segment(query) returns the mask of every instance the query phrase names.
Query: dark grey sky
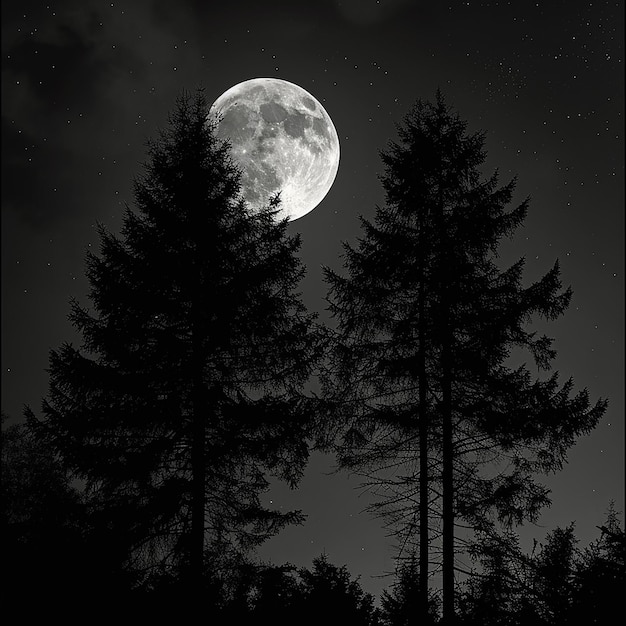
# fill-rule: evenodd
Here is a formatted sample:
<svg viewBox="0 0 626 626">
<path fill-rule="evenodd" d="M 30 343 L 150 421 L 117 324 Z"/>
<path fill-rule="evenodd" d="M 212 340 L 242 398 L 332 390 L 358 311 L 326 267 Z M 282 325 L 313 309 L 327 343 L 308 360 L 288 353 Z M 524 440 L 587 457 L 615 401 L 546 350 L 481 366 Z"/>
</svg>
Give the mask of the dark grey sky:
<svg viewBox="0 0 626 626">
<path fill-rule="evenodd" d="M 84 252 L 97 244 L 95 221 L 119 229 L 124 202 L 132 203 L 131 184 L 144 158 L 145 140 L 163 126 L 179 91 L 204 86 L 210 101 L 241 80 L 267 75 L 299 84 L 322 102 L 334 121 L 341 143 L 341 163 L 333 189 L 314 211 L 289 226 L 303 236 L 302 256 L 309 270 L 303 289 L 307 305 L 324 313 L 321 265 L 339 266 L 340 241 L 359 237 L 358 215 L 372 216 L 375 204 L 384 201 L 377 176 L 381 168 L 378 153 L 395 135 L 395 126 L 417 98 L 432 99 L 438 87 L 473 130 L 487 131 L 488 169 L 500 169 L 502 181 L 518 175 L 518 198 L 533 197 L 525 227 L 502 250 L 503 262 L 526 256 L 528 281 L 536 278 L 560 258 L 564 283 L 573 287 L 574 297 L 567 315 L 549 327 L 559 353 L 556 365 L 565 378 L 573 375 L 577 388 L 588 387 L 592 400 L 608 396 L 611 405 L 598 428 L 573 448 L 567 468 L 548 482 L 553 489 L 553 505 L 540 520 L 548 528 L 575 521 L 583 543 L 593 538 L 610 499 L 624 509 L 624 3 L 553 0 L 534 2 L 430 2 L 406 0 L 229 1 L 27 1 L 7 0 L 2 3 L 2 409 L 15 418 L 25 403 L 37 407 L 46 390 L 47 350 L 75 337 L 66 319 L 69 297 L 85 298 Z M 315 455 L 300 490 L 290 495 L 280 488 L 270 496 L 285 506 L 297 505 L 310 516 L 304 527 L 289 529 L 266 546 L 263 554 L 305 565 L 324 550 L 332 561 L 361 574 L 364 587 L 375 592 L 387 583 L 374 577 L 392 568 L 392 550 L 377 521 L 358 513 L 367 501 L 346 476 L 324 477 L 333 460 Z M 522 532 L 525 541 L 544 538 L 545 527 L 530 527 Z"/>
</svg>

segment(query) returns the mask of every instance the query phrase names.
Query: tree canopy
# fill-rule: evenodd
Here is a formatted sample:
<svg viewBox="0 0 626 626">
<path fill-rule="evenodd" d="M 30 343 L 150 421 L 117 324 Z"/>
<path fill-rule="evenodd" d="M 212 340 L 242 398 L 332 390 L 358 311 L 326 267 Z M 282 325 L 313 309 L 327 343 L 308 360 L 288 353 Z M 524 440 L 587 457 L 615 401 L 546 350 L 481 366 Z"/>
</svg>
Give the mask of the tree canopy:
<svg viewBox="0 0 626 626">
<path fill-rule="evenodd" d="M 435 102 L 418 101 L 398 128 L 398 138 L 382 150 L 384 202 L 371 220 L 361 219 L 362 236 L 344 248 L 343 271 L 325 270 L 332 329 L 323 327 L 305 307 L 298 289 L 306 268 L 299 258 L 300 240 L 279 217 L 280 197 L 268 198 L 265 208 L 252 210 L 241 197 L 241 173 L 230 156 L 230 144 L 219 139 L 202 91 L 180 96 L 165 128 L 147 147 L 147 159 L 118 234 L 99 224 L 100 252 L 87 254 L 88 304 L 72 301 L 69 319 L 80 334 L 80 345 L 65 343 L 50 352 L 50 387 L 39 412 L 26 408 L 26 423 L 2 428 L 3 536 L 10 580 L 2 588 L 13 607 L 36 595 L 43 602 L 31 608 L 63 616 L 69 586 L 79 596 L 71 610 L 95 603 L 105 612 L 108 597 L 137 608 L 143 617 L 196 619 L 199 610 L 214 623 L 262 622 L 374 626 L 511 624 L 521 626 L 606 622 L 615 611 L 624 579 L 624 532 L 611 508 L 597 541 L 580 551 L 572 526 L 554 529 L 530 555 L 521 552 L 515 526 L 535 519 L 551 499 L 539 476 L 560 470 L 575 439 L 591 431 L 608 407 L 554 372 L 555 341 L 535 328 L 564 315 L 573 292 L 562 285 L 558 260 L 535 282 L 524 281 L 524 258 L 505 268 L 498 257 L 500 243 L 524 223 L 530 200 L 516 200 L 516 180 L 501 184 L 497 173 L 485 176 L 485 134 L 471 132 L 438 92 Z M 305 469 L 311 441 L 336 453 L 342 469 L 357 472 L 378 497 L 371 506 L 397 541 L 396 579 L 378 605 L 345 566 L 337 567 L 323 554 L 309 568 L 258 563 L 253 550 L 288 524 L 304 521 L 303 512 L 278 509 L 263 495 L 274 478 L 296 487 Z M 319 378 L 323 384 L 320 398 L 311 391 Z M 462 553 L 473 563 L 459 568 Z"/>
<path fill-rule="evenodd" d="M 85 481 L 93 516 L 112 529 L 128 551 L 127 565 L 147 578 L 178 570 L 198 582 L 210 568 L 225 567 L 228 555 L 248 551 L 286 524 L 302 520 L 300 512 L 283 512 L 262 506 L 260 498 L 272 474 L 295 485 L 306 463 L 309 413 L 303 387 L 314 367 L 320 348 L 314 316 L 307 312 L 296 289 L 305 269 L 298 257 L 299 237 L 287 235 L 287 222 L 275 219 L 279 200 L 270 198 L 265 209 L 253 212 L 240 197 L 240 173 L 230 157 L 229 145 L 217 138 L 202 91 L 181 96 L 165 130 L 149 146 L 145 173 L 135 183 L 135 210 L 127 209 L 120 236 L 99 227 L 100 253 L 87 255 L 91 308 L 72 302 L 70 319 L 83 338 L 81 347 L 65 344 L 50 353 L 50 393 L 43 403 L 41 421 L 29 413 L 31 420 L 75 476 Z"/>
<path fill-rule="evenodd" d="M 604 399 L 592 406 L 586 390 L 573 394 L 573 381 L 559 384 L 557 371 L 547 378 L 533 375 L 527 365 L 511 366 L 512 350 L 525 350 L 539 370 L 549 371 L 556 353 L 551 337 L 535 333 L 530 323 L 538 316 L 553 321 L 565 312 L 572 292 L 561 287 L 558 261 L 539 281 L 523 286 L 523 258 L 504 270 L 498 264 L 497 252 L 500 239 L 511 236 L 527 215 L 528 199 L 511 209 L 516 181 L 500 186 L 497 172 L 485 179 L 481 170 L 486 157 L 483 133 L 467 133 L 467 124 L 447 106 L 441 93 L 434 103 L 418 101 L 398 129 L 399 139 L 382 152 L 385 205 L 377 208 L 373 221 L 361 219 L 363 233 L 356 246 L 344 245 L 345 276 L 328 268 L 330 312 L 337 324 L 336 342 L 327 383 L 330 415 L 339 415 L 339 452 L 344 466 L 361 471 L 383 497 L 377 506 L 402 545 L 418 543 L 421 581 L 428 581 L 428 563 L 443 565 L 444 614 L 451 620 L 454 609 L 454 559 L 460 549 L 454 526 L 460 521 L 475 531 L 536 519 L 542 507 L 549 503 L 548 490 L 534 479 L 534 473 L 559 470 L 577 436 L 590 432 L 606 409 Z M 422 590 L 422 613 L 428 613 L 427 585 Z"/>
</svg>

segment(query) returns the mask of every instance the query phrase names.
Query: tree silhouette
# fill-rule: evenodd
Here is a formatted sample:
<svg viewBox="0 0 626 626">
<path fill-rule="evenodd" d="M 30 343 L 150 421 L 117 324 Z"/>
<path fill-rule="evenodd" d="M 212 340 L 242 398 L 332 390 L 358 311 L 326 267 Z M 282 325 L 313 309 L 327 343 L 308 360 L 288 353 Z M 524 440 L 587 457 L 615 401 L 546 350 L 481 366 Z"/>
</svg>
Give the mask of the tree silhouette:
<svg viewBox="0 0 626 626">
<path fill-rule="evenodd" d="M 2 603 L 9 609 L 26 610 L 30 607 L 23 601 L 36 590 L 43 603 L 49 603 L 58 589 L 54 582 L 59 574 L 72 575 L 71 555 L 76 553 L 75 547 L 80 541 L 80 532 L 77 524 L 80 504 L 79 495 L 71 486 L 66 474 L 50 450 L 27 431 L 23 424 L 13 424 L 5 428 L 4 423 L 7 418 L 3 413 L 1 480 L 2 512 Z"/>
<path fill-rule="evenodd" d="M 272 566 L 259 569 L 254 581 L 248 588 L 247 601 L 248 611 L 246 615 L 240 617 L 239 622 L 269 623 L 279 626 L 287 626 L 291 624 L 300 623 L 301 616 L 298 605 L 301 595 L 300 583 L 295 566 L 287 564 L 283 566 Z"/>
<path fill-rule="evenodd" d="M 623 612 L 623 592 L 626 582 L 626 533 L 619 523 L 617 513 L 611 503 L 604 525 L 599 527 L 601 534 L 600 538 L 585 549 L 577 560 L 574 567 L 571 615 L 571 623 L 603 624 L 613 622 L 616 616 Z"/>
<path fill-rule="evenodd" d="M 610 509 L 601 537 L 582 551 L 578 549 L 573 524 L 549 532 L 543 544 L 536 544 L 530 556 L 520 550 L 517 536 L 511 533 L 498 537 L 491 536 L 476 544 L 474 557 L 480 565 L 465 583 L 460 598 L 459 622 L 464 626 L 473 626 L 509 624 L 513 626 L 537 626 L 611 623 L 622 608 L 622 590 L 626 574 L 624 530 L 620 527 L 614 510 Z"/>
<path fill-rule="evenodd" d="M 374 606 L 374 598 L 362 589 L 358 579 L 352 577 L 345 566 L 339 567 L 329 562 L 326 555 L 314 558 L 312 568 L 297 568 L 289 564 L 280 566 L 266 565 L 252 565 L 239 571 L 239 580 L 232 593 L 226 599 L 219 615 L 220 623 L 268 623 L 278 626 L 289 626 L 293 624 L 311 626 L 323 623 L 331 625 L 379 626 L 379 611 Z"/>
<path fill-rule="evenodd" d="M 363 235 L 356 247 L 345 246 L 344 261 L 347 277 L 327 269 L 330 310 L 339 327 L 327 385 L 330 411 L 341 414 L 339 454 L 344 466 L 362 472 L 383 497 L 374 507 L 398 535 L 401 548 L 415 541 L 419 546 L 420 580 L 428 580 L 429 562 L 442 564 L 444 621 L 454 620 L 455 555 L 461 550 L 454 524 L 461 522 L 472 531 L 490 532 L 499 524 L 511 525 L 535 517 L 549 501 L 547 490 L 533 479 L 533 473 L 559 470 L 575 437 L 591 431 L 606 408 L 604 400 L 591 407 L 586 389 L 572 397 L 573 381 L 559 385 L 558 373 L 534 379 L 526 365 L 509 367 L 512 350 L 529 352 L 539 370 L 549 371 L 555 353 L 550 338 L 527 329 L 537 315 L 551 321 L 565 312 L 572 291 L 561 289 L 558 262 L 546 275 L 526 288 L 522 285 L 523 259 L 503 271 L 496 265 L 498 244 L 524 221 L 528 201 L 507 212 L 514 194 L 515 180 L 499 188 L 497 173 L 484 180 L 480 171 L 486 157 L 483 133 L 467 134 L 465 122 L 451 112 L 439 93 L 434 104 L 418 101 L 399 129 L 400 143 L 391 143 L 382 156 L 386 173 L 381 177 L 387 204 L 377 208 L 373 223 L 362 218 Z M 421 586 L 421 614 L 427 619 L 428 590 Z"/>
<path fill-rule="evenodd" d="M 313 560 L 313 568 L 309 570 L 303 567 L 299 572 L 300 582 L 297 604 L 298 624 L 313 626 L 324 622 L 330 624 L 348 624 L 356 626 L 378 626 L 378 615 L 374 607 L 373 597 L 363 591 L 357 579 L 352 579 L 346 567 L 338 567 L 329 562 L 324 555 Z"/>
<path fill-rule="evenodd" d="M 496 626 L 502 624 L 521 624 L 536 616 L 534 609 L 528 614 L 529 605 L 522 606 L 521 599 L 529 596 L 527 586 L 527 560 L 520 550 L 518 537 L 514 533 L 506 532 L 499 537 L 492 535 L 480 536 L 470 551 L 473 559 L 479 565 L 478 570 L 472 572 L 459 596 L 459 615 L 460 623 L 468 626 L 474 625 Z"/>
<path fill-rule="evenodd" d="M 9 419 L 3 412 L 1 484 L 3 536 L 12 535 L 25 544 L 35 540 L 40 533 L 64 528 L 73 523 L 73 514 L 80 506 L 79 493 L 71 484 L 66 472 L 54 455 L 53 451 L 28 431 L 24 424 L 14 423 L 6 427 L 3 423 Z"/>
<path fill-rule="evenodd" d="M 2 507 L 1 526 L 2 548 L 2 582 L 0 586 L 3 606 L 8 613 L 19 613 L 25 620 L 54 615 L 70 615 L 72 611 L 79 611 L 105 593 L 115 595 L 121 602 L 131 582 L 117 564 L 115 546 L 106 545 L 90 526 L 81 494 L 71 481 L 66 470 L 52 449 L 21 422 L 4 427 L 6 417 L 3 413 L 1 485 Z M 69 587 L 76 596 L 72 603 L 68 606 L 66 594 Z"/>
<path fill-rule="evenodd" d="M 300 238 L 287 234 L 287 223 L 276 219 L 277 198 L 257 213 L 248 208 L 240 196 L 240 174 L 230 157 L 229 145 L 217 139 L 202 91 L 181 96 L 165 130 L 149 144 L 144 176 L 135 182 L 135 211 L 127 209 L 120 237 L 100 226 L 101 253 L 86 256 L 92 309 L 73 303 L 70 318 L 84 339 L 81 348 L 66 344 L 50 353 L 50 394 L 44 401 L 40 420 L 29 410 L 27 415 L 72 472 L 85 481 L 93 525 L 111 532 L 126 551 L 128 568 L 142 573 L 142 582 L 180 574 L 183 588 L 200 597 L 203 578 L 227 568 L 231 556 L 246 552 L 287 524 L 300 521 L 301 513 L 270 510 L 261 504 L 260 495 L 268 486 L 267 473 L 296 484 L 307 457 L 308 408 L 302 390 L 320 350 L 314 317 L 306 312 L 295 289 L 305 270 L 296 255 Z"/>
<path fill-rule="evenodd" d="M 381 598 L 381 615 L 383 624 L 387 626 L 411 626 L 416 623 L 423 625 L 436 623 L 439 612 L 439 599 L 433 592 L 429 592 L 428 607 L 428 618 L 416 620 L 416 615 L 420 615 L 422 607 L 421 595 L 423 584 L 420 577 L 418 560 L 412 555 L 407 561 L 401 564 L 396 573 L 396 580 L 390 591 L 383 591 Z"/>
<path fill-rule="evenodd" d="M 536 544 L 530 556 L 521 552 L 517 535 L 509 532 L 499 537 L 492 535 L 483 537 L 473 547 L 473 557 L 481 566 L 474 571 L 465 585 L 459 601 L 461 623 L 468 625 L 480 624 L 491 625 L 507 624 L 523 626 L 535 626 L 551 624 L 566 624 L 572 599 L 572 589 L 573 569 L 576 556 L 574 529 L 572 524 L 564 529 L 558 528 L 548 534 L 543 545 Z"/>
</svg>

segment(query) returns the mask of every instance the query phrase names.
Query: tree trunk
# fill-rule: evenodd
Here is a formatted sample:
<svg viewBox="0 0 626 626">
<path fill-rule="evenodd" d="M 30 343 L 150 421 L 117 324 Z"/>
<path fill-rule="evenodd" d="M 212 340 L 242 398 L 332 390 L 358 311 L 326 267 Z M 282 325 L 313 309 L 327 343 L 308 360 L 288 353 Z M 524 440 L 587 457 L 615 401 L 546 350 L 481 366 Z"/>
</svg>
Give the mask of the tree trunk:
<svg viewBox="0 0 626 626">
<path fill-rule="evenodd" d="M 420 383 L 420 410 L 419 427 L 420 449 L 420 503 L 419 507 L 420 527 L 420 564 L 419 568 L 420 576 L 420 605 L 421 619 L 425 620 L 428 613 L 429 556 L 429 510 L 428 501 L 429 497 L 428 480 L 428 428 L 425 401 L 421 398 L 422 394 L 421 387 L 423 383 Z"/>
<path fill-rule="evenodd" d="M 442 297 L 442 351 L 441 355 L 442 377 L 442 468 L 443 514 L 442 518 L 443 578 L 442 582 L 443 602 L 443 625 L 448 626 L 454 623 L 454 522 L 454 483 L 453 470 L 454 456 L 452 402 L 452 373 L 449 286 L 444 283 Z M 446 271 L 450 270 L 450 263 L 444 255 Z"/>
<path fill-rule="evenodd" d="M 204 560 L 205 508 L 205 490 L 206 472 L 204 458 L 204 419 L 203 392 L 200 380 L 194 381 L 193 402 L 192 477 L 192 510 L 189 565 L 194 605 L 201 601 Z"/>
<path fill-rule="evenodd" d="M 455 622 L 454 573 L 454 483 L 453 470 L 454 456 L 452 402 L 452 356 L 451 352 L 452 340 L 451 317 L 451 284 L 454 275 L 452 245 L 447 232 L 442 199 L 440 197 L 441 215 L 440 241 L 443 265 L 442 267 L 440 328 L 442 332 L 441 337 L 441 361 L 442 379 L 441 383 L 442 401 L 441 405 L 442 431 L 442 538 L 443 560 L 442 566 L 443 622 L 444 626 L 450 626 Z"/>
<path fill-rule="evenodd" d="M 448 626 L 454 623 L 454 493 L 453 470 L 453 434 L 451 400 L 451 373 L 448 367 L 444 365 L 442 396 L 442 417 L 443 453 L 442 485 L 443 489 L 443 623 Z M 444 353 L 444 362 L 450 360 L 445 355 L 446 347 Z"/>
<path fill-rule="evenodd" d="M 203 371 L 204 357 L 203 344 L 204 336 L 201 319 L 201 304 L 195 300 L 192 304 L 191 319 L 191 366 L 192 386 L 191 465 L 192 476 L 191 493 L 191 524 L 189 548 L 189 561 L 190 589 L 193 609 L 200 608 L 203 594 L 205 526 L 206 468 L 205 462 L 206 392 L 204 388 Z M 198 291 L 201 287 L 200 270 L 196 267 Z"/>
<path fill-rule="evenodd" d="M 427 624 L 428 614 L 429 557 L 429 489 L 428 481 L 429 477 L 428 466 L 429 455 L 428 432 L 427 390 L 425 332 L 425 295 L 423 269 L 423 262 L 420 290 L 419 315 L 419 326 L 418 330 L 419 344 L 419 369 L 418 373 L 419 395 L 419 443 L 420 465 L 420 493 L 419 516 L 420 523 L 419 536 L 419 555 L 420 563 L 419 567 L 420 583 L 419 592 L 420 620 Z"/>
</svg>

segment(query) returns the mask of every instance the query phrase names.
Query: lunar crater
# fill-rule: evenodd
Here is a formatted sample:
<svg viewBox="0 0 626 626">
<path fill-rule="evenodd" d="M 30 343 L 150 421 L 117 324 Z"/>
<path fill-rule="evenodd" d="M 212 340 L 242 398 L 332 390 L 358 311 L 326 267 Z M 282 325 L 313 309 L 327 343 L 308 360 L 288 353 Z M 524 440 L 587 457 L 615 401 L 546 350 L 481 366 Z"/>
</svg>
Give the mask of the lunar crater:
<svg viewBox="0 0 626 626">
<path fill-rule="evenodd" d="M 264 103 L 260 105 L 260 110 L 263 118 L 266 122 L 273 123 L 278 123 L 284 121 L 288 116 L 288 114 L 284 107 L 275 102 L 270 102 L 268 103 Z"/>
</svg>

